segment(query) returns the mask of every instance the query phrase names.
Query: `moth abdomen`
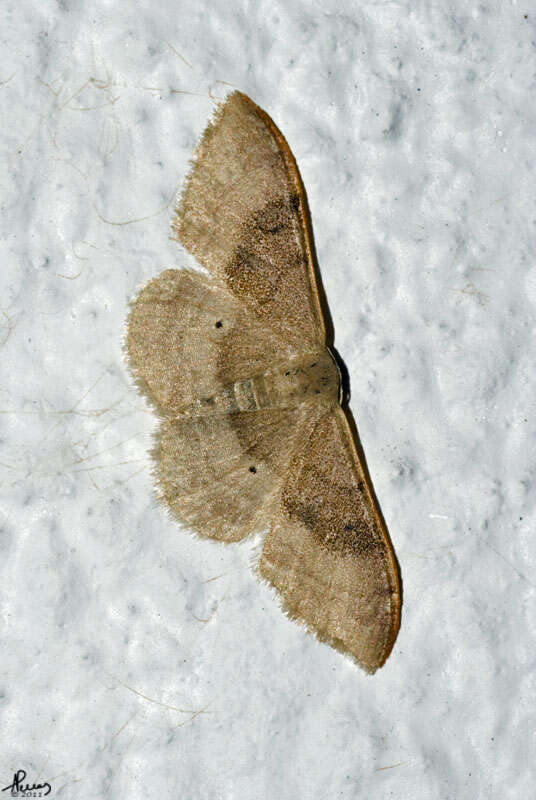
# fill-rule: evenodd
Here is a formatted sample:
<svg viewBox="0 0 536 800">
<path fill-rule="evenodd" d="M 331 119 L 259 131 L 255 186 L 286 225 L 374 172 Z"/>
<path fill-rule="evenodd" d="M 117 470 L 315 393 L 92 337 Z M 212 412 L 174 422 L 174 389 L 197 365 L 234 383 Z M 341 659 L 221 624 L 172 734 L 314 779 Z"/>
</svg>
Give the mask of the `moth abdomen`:
<svg viewBox="0 0 536 800">
<path fill-rule="evenodd" d="M 308 354 L 253 376 L 224 385 L 217 394 L 202 397 L 180 410 L 176 416 L 202 416 L 214 414 L 231 414 L 240 412 L 279 408 L 283 409 L 294 408 L 306 402 L 327 400 L 331 403 L 337 403 L 340 393 L 340 371 L 327 348 L 323 353 Z"/>
</svg>

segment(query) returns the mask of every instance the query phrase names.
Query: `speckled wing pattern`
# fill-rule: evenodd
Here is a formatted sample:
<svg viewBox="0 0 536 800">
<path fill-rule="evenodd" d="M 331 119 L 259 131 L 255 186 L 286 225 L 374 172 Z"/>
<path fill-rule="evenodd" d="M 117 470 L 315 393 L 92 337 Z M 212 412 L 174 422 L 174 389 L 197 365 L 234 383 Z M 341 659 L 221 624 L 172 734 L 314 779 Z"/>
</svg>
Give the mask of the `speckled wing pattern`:
<svg viewBox="0 0 536 800">
<path fill-rule="evenodd" d="M 172 224 L 175 235 L 208 272 L 167 270 L 146 285 L 131 305 L 125 346 L 130 368 L 162 419 L 153 453 L 158 493 L 171 512 L 203 536 L 227 542 L 237 541 L 254 532 L 267 533 L 257 571 L 278 591 L 284 610 L 324 641 L 353 658 L 364 669 L 373 673 L 387 658 L 399 631 L 400 591 L 396 561 L 352 427 L 340 403 L 340 374 L 329 349 L 312 251 L 312 237 L 303 186 L 291 151 L 273 121 L 245 95 L 235 91 L 218 109 L 200 141 Z"/>
<path fill-rule="evenodd" d="M 180 242 L 216 277 L 222 279 L 230 291 L 275 331 L 280 332 L 288 344 L 301 346 L 325 343 L 324 323 L 316 286 L 303 187 L 294 159 L 283 137 L 270 118 L 244 94 L 235 91 L 217 111 L 214 119 L 206 129 L 196 151 L 195 159 L 178 207 L 173 228 Z"/>
<path fill-rule="evenodd" d="M 261 574 L 281 593 L 286 612 L 293 618 L 301 621 L 322 640 L 353 657 L 366 670 L 372 672 L 384 663 L 392 647 L 398 629 L 399 595 L 396 564 L 363 466 L 358 456 L 349 423 L 341 406 L 327 412 L 307 430 L 307 438 L 293 455 L 283 490 L 281 506 L 264 544 L 260 565 Z"/>
</svg>

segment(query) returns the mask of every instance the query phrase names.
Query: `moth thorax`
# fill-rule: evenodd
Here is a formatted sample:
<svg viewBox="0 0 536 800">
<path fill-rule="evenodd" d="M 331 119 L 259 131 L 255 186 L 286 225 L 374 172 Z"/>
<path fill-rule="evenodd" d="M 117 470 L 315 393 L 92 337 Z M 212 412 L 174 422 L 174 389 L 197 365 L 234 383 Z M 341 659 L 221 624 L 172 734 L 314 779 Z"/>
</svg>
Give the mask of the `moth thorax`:
<svg viewBox="0 0 536 800">
<path fill-rule="evenodd" d="M 316 398 L 328 399 L 337 402 L 339 397 L 340 387 L 340 376 L 339 369 L 330 353 L 327 349 L 319 353 L 303 355 L 291 360 L 285 365 L 267 371 L 262 377 L 263 387 L 265 395 L 264 404 L 269 407 L 293 407 Z"/>
</svg>

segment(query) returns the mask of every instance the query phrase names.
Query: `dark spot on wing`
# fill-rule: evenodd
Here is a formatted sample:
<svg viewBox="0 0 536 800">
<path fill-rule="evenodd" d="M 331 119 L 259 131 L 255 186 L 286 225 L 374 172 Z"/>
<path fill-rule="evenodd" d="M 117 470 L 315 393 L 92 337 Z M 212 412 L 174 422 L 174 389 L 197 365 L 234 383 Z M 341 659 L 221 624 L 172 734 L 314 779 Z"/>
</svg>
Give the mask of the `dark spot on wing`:
<svg viewBox="0 0 536 800">
<path fill-rule="evenodd" d="M 224 268 L 224 278 L 233 294 L 252 303 L 261 315 L 269 315 L 277 308 L 277 318 L 295 316 L 298 324 L 304 316 L 304 322 L 311 321 L 312 312 L 308 303 L 309 279 L 307 267 L 307 256 L 300 233 L 302 223 L 296 212 L 300 202 L 298 195 L 289 195 L 281 186 L 281 196 L 266 200 L 264 206 L 249 214 L 240 225 L 236 238 L 236 246 Z"/>
<path fill-rule="evenodd" d="M 344 485 L 332 480 L 330 471 L 325 469 L 325 465 L 310 464 L 305 460 L 289 480 L 283 492 L 282 499 L 283 510 L 290 520 L 295 520 L 307 527 L 317 542 L 329 550 L 343 555 L 350 554 L 357 556 L 368 554 L 382 546 L 374 521 L 364 505 L 356 486 Z"/>
<path fill-rule="evenodd" d="M 291 204 L 286 198 L 282 197 L 269 201 L 264 207 L 253 215 L 253 223 L 258 232 L 265 234 L 275 235 L 286 229 L 291 228 L 293 224 L 294 210 Z"/>
<path fill-rule="evenodd" d="M 244 245 L 239 245 L 236 249 L 233 260 L 227 265 L 226 270 L 231 290 L 239 297 L 254 297 L 260 305 L 267 303 L 273 296 L 278 285 L 274 279 L 274 268 L 267 260 Z M 277 272 L 275 278 L 277 279 Z"/>
</svg>

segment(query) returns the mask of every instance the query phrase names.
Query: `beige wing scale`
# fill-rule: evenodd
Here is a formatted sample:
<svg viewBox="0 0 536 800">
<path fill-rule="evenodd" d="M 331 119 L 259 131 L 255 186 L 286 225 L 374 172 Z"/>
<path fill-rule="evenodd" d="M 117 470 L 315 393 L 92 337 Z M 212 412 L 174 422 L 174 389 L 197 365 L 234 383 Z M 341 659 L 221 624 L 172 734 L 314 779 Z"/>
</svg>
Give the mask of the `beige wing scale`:
<svg viewBox="0 0 536 800">
<path fill-rule="evenodd" d="M 202 535 L 225 541 L 236 541 L 266 525 L 282 482 L 295 440 L 309 415 L 305 407 L 290 409 L 262 409 L 252 413 L 213 413 L 213 404 L 225 395 L 225 388 L 282 360 L 285 364 L 294 351 L 274 336 L 255 316 L 245 313 L 241 304 L 211 278 L 196 272 L 168 270 L 147 284 L 132 305 L 127 325 L 126 350 L 131 369 L 142 389 L 156 407 L 161 419 L 153 451 L 155 477 L 160 496 L 172 512 Z"/>
<path fill-rule="evenodd" d="M 285 139 L 269 117 L 245 95 L 235 91 L 218 110 L 199 143 L 173 224 L 177 238 L 215 276 L 222 280 L 229 290 L 270 328 L 281 333 L 288 343 L 306 348 L 325 342 L 325 327 L 318 295 L 304 191 L 295 161 Z"/>
<path fill-rule="evenodd" d="M 285 363 L 299 353 L 299 349 L 275 334 L 257 317 L 247 312 L 239 301 L 214 279 L 199 272 L 184 270 L 166 270 L 147 284 L 132 303 L 127 325 L 126 349 L 131 371 L 162 414 L 167 415 L 179 412 L 199 401 L 210 398 L 219 393 L 225 385 L 256 374 L 279 363 Z"/>
<path fill-rule="evenodd" d="M 373 672 L 384 663 L 393 645 L 399 626 L 400 592 L 397 568 L 389 538 L 364 468 L 356 451 L 353 436 L 343 410 L 337 408 L 326 413 L 306 437 L 306 444 L 293 455 L 284 484 L 279 512 L 265 541 L 259 567 L 261 574 L 280 594 L 284 608 L 289 616 L 302 622 L 322 640 L 349 655 L 365 670 Z"/>
<path fill-rule="evenodd" d="M 199 535 L 227 542 L 237 541 L 254 532 L 265 531 L 277 510 L 283 482 L 295 443 L 309 418 L 304 406 L 293 409 L 264 409 L 255 413 L 247 412 L 164 420 L 156 447 L 155 475 L 160 494 L 173 514 L 190 525 Z"/>
</svg>

